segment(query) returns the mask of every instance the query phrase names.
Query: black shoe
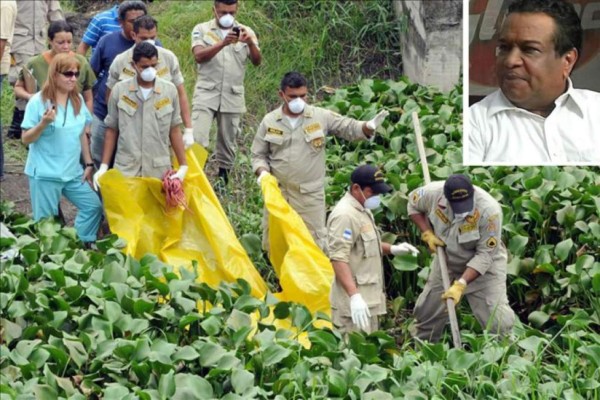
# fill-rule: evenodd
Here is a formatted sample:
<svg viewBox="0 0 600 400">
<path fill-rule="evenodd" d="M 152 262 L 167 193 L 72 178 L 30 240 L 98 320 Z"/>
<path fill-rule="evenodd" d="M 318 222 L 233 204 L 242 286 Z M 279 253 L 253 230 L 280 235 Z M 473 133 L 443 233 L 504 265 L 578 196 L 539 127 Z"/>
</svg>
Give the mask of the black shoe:
<svg viewBox="0 0 600 400">
<path fill-rule="evenodd" d="M 21 124 L 23 120 L 24 116 L 24 111 L 19 110 L 15 107 L 13 112 L 13 116 L 12 121 L 7 133 L 7 137 L 13 139 L 20 139 L 22 132 Z"/>
<path fill-rule="evenodd" d="M 228 178 L 229 170 L 224 168 L 219 168 L 218 175 L 219 179 L 223 181 L 225 187 L 228 183 Z"/>
</svg>

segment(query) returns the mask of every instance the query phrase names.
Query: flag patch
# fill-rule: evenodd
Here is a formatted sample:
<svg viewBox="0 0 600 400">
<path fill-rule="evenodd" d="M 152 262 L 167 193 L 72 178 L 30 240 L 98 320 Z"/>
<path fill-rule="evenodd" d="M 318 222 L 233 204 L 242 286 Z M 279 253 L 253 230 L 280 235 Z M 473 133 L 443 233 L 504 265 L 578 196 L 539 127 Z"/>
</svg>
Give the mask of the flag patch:
<svg viewBox="0 0 600 400">
<path fill-rule="evenodd" d="M 343 233 L 343 238 L 346 240 L 351 240 L 352 236 L 352 231 L 349 229 L 345 229 Z"/>
</svg>

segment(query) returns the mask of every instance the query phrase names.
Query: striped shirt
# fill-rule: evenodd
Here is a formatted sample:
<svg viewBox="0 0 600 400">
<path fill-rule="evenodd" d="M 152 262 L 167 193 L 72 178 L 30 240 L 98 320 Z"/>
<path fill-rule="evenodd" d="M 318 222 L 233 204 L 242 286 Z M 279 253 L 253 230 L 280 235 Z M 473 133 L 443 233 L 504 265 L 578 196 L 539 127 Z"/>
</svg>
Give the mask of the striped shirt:
<svg viewBox="0 0 600 400">
<path fill-rule="evenodd" d="M 82 40 L 84 42 L 93 48 L 96 46 L 101 37 L 109 33 L 122 30 L 118 19 L 118 5 L 116 5 L 112 8 L 101 12 L 92 18 L 86 30 Z"/>
</svg>

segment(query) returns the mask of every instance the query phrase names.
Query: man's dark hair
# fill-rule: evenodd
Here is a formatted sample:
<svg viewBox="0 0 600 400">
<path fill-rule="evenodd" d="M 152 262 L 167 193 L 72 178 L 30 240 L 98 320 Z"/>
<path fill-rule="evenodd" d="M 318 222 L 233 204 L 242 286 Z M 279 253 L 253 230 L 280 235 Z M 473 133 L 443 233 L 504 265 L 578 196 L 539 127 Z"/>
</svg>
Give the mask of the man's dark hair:
<svg viewBox="0 0 600 400">
<path fill-rule="evenodd" d="M 294 88 L 298 88 L 302 87 L 307 86 L 307 81 L 305 77 L 297 71 L 292 71 L 285 74 L 281 82 L 280 86 L 280 90 L 284 92 L 287 87 Z"/>
<path fill-rule="evenodd" d="M 48 27 L 47 35 L 49 39 L 49 40 L 53 40 L 56 34 L 62 32 L 68 32 L 72 34 L 74 33 L 73 27 L 69 23 L 64 20 L 60 20 L 56 21 L 52 21 Z"/>
<path fill-rule="evenodd" d="M 154 57 L 158 57 L 158 52 L 156 47 L 150 43 L 146 42 L 141 42 L 136 44 L 133 51 L 132 59 L 135 64 L 144 57 L 150 59 Z"/>
<path fill-rule="evenodd" d="M 158 23 L 157 22 L 154 18 L 148 15 L 137 17 L 133 24 L 133 29 L 135 33 L 139 33 L 140 29 L 151 30 L 155 28 L 157 28 Z"/>
<path fill-rule="evenodd" d="M 126 1 L 120 4 L 118 9 L 119 21 L 125 21 L 127 12 L 134 10 L 140 10 L 147 14 L 147 9 L 145 4 L 142 1 L 133 0 L 129 1 Z"/>
<path fill-rule="evenodd" d="M 238 0 L 215 0 L 215 6 L 218 2 L 219 3 L 227 5 L 233 5 L 238 3 Z"/>
<path fill-rule="evenodd" d="M 561 56 L 575 47 L 580 57 L 582 48 L 583 32 L 580 19 L 575 10 L 574 5 L 564 0 L 516 0 L 509 5 L 508 14 L 515 13 L 543 13 L 549 16 L 555 21 L 557 28 L 554 37 L 554 43 L 555 51 Z"/>
</svg>

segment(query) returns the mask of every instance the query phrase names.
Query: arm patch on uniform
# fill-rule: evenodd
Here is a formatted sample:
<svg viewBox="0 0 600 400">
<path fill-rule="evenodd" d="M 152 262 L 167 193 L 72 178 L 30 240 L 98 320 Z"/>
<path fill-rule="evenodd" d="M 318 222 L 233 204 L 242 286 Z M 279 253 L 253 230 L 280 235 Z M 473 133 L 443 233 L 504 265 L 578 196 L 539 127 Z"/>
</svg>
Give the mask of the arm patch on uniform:
<svg viewBox="0 0 600 400">
<path fill-rule="evenodd" d="M 435 212 L 436 216 L 444 223 L 447 224 L 449 223 L 449 219 L 447 217 L 440 208 L 437 208 Z"/>
<path fill-rule="evenodd" d="M 135 109 L 139 108 L 137 102 L 133 100 L 126 95 L 123 95 L 121 98 L 125 103 Z"/>
<path fill-rule="evenodd" d="M 164 67 L 157 71 L 157 76 L 161 77 L 169 73 L 169 71 L 168 67 L 164 66 L 166 67 Z"/>
<path fill-rule="evenodd" d="M 171 104 L 171 100 L 168 98 L 163 98 L 155 103 L 154 105 L 157 111 L 164 107 Z"/>
<path fill-rule="evenodd" d="M 343 233 L 343 238 L 346 240 L 351 240 L 352 238 L 352 230 L 348 228 L 346 228 Z"/>
<path fill-rule="evenodd" d="M 497 245 L 497 241 L 495 237 L 491 237 L 487 240 L 486 245 L 489 248 L 495 248 Z"/>
</svg>

